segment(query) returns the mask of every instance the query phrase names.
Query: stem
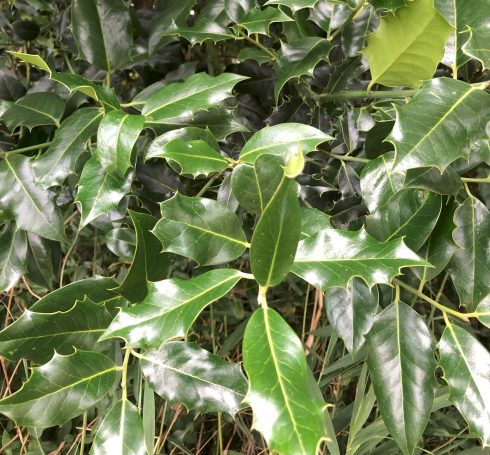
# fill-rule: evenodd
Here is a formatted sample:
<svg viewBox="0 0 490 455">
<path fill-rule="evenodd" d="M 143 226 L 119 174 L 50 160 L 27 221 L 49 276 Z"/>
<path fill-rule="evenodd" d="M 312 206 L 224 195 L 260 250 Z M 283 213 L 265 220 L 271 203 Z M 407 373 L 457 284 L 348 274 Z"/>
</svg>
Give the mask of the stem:
<svg viewBox="0 0 490 455">
<path fill-rule="evenodd" d="M 490 173 L 487 177 L 483 178 L 469 178 L 461 177 L 461 179 L 463 182 L 480 183 L 490 183 Z"/>
<path fill-rule="evenodd" d="M 219 178 L 221 174 L 218 173 L 216 174 L 208 180 L 208 181 L 201 189 L 196 195 L 196 197 L 198 197 L 202 196 L 213 183 Z"/>
<path fill-rule="evenodd" d="M 366 158 L 357 157 L 345 155 L 339 155 L 327 152 L 326 152 L 330 157 L 343 161 L 348 161 L 366 163 L 372 161 Z"/>
<path fill-rule="evenodd" d="M 109 69 L 106 74 L 105 80 L 105 84 L 104 85 L 108 88 L 110 88 L 110 83 L 111 73 L 110 69 Z"/>
<path fill-rule="evenodd" d="M 393 281 L 395 284 L 402 287 L 418 297 L 434 306 L 443 312 L 443 314 L 450 314 L 469 323 L 469 317 L 474 317 L 474 313 L 462 313 L 447 307 L 432 299 L 421 292 L 400 280 L 395 278 Z"/>
<path fill-rule="evenodd" d="M 327 40 L 332 41 L 352 20 L 356 15 L 363 7 L 365 4 L 367 0 L 360 0 L 359 4 L 356 5 L 352 10 L 349 16 L 344 23 L 329 36 L 328 35 Z"/>
<path fill-rule="evenodd" d="M 83 455 L 84 453 L 85 439 L 86 435 L 87 419 L 87 412 L 84 412 L 83 417 L 82 429 L 80 443 L 80 455 Z"/>
<path fill-rule="evenodd" d="M 267 308 L 267 300 L 266 295 L 268 288 L 267 286 L 259 286 L 259 290 L 257 300 L 260 305 L 264 308 Z"/>
<path fill-rule="evenodd" d="M 245 39 L 266 53 L 275 61 L 276 57 L 275 53 L 268 48 L 263 45 L 257 40 L 255 40 L 251 38 L 246 34 L 241 31 L 240 30 L 239 35 L 244 39 Z"/>
<path fill-rule="evenodd" d="M 122 400 L 127 400 L 127 370 L 129 362 L 130 355 L 132 351 L 129 347 L 126 347 L 126 349 L 125 354 L 122 366 L 122 376 L 121 380 L 122 396 Z"/>
<path fill-rule="evenodd" d="M 372 91 L 366 90 L 342 91 L 330 94 L 315 94 L 314 99 L 321 102 L 325 102 L 337 100 L 347 100 L 354 99 L 373 98 L 377 99 L 390 98 L 402 98 L 414 96 L 418 91 L 418 89 L 404 89 L 400 90 L 388 90 Z"/>
<path fill-rule="evenodd" d="M 36 150 L 41 149 L 50 145 L 52 141 L 48 141 L 50 142 L 46 142 L 26 147 L 2 152 L 0 152 L 0 157 L 4 157 L 8 155 L 21 153 Z"/>
</svg>

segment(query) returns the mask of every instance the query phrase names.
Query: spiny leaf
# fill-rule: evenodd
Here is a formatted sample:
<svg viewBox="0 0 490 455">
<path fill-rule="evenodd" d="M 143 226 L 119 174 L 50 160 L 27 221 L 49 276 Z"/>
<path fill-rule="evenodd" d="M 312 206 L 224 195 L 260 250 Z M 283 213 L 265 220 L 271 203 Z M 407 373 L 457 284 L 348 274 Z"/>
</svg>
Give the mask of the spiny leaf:
<svg viewBox="0 0 490 455">
<path fill-rule="evenodd" d="M 395 239 L 385 242 L 379 242 L 362 230 L 356 232 L 332 229 L 324 229 L 299 242 L 292 272 L 304 279 L 312 285 L 324 290 L 331 287 L 345 287 L 353 277 L 361 277 L 370 288 L 377 283 L 389 284 L 392 278 L 400 273 L 400 267 L 429 266 L 429 264 L 409 249 L 401 239 Z"/>
<path fill-rule="evenodd" d="M 228 293 L 243 276 L 240 271 L 229 269 L 216 269 L 187 280 L 183 280 L 175 278 L 153 283 L 148 282 L 148 294 L 142 302 L 132 307 L 122 309 L 100 339 L 103 340 L 118 337 L 125 339 L 129 345 L 135 347 L 158 348 L 166 341 L 177 338 L 185 337 L 197 317 L 206 306 Z"/>
<path fill-rule="evenodd" d="M 270 24 L 280 22 L 280 23 L 292 21 L 294 20 L 277 8 L 269 7 L 263 8 L 265 9 L 255 8 L 250 11 L 236 24 L 246 29 L 250 34 L 257 33 L 268 35 L 269 33 L 269 28 Z"/>
<path fill-rule="evenodd" d="M 282 454 L 300 454 L 304 455 L 317 453 L 320 443 L 325 437 L 325 407 L 320 390 L 308 367 L 301 342 L 295 333 L 276 311 L 266 307 L 256 310 L 247 324 L 244 336 L 243 345 L 244 368 L 249 380 L 249 387 L 245 401 L 251 405 L 254 415 L 253 427 L 262 433 L 270 450 Z"/>
<path fill-rule="evenodd" d="M 467 55 L 481 62 L 483 69 L 490 69 L 490 47 L 488 44 L 490 40 L 489 28 L 487 24 L 480 27 L 473 28 L 469 27 L 468 30 L 470 36 L 467 42 L 462 47 L 462 51 Z"/>
<path fill-rule="evenodd" d="M 198 197 L 189 197 L 178 194 L 161 204 L 162 217 L 158 222 L 152 232 L 162 243 L 164 251 L 173 252 L 191 258 L 201 265 L 210 265 L 228 262 L 240 256 L 248 245 L 238 217 L 224 204 L 210 199 Z"/>
<path fill-rule="evenodd" d="M 444 51 L 444 45 L 451 31 L 451 27 L 434 7 L 432 0 L 415 0 L 404 7 L 397 9 L 394 14 L 389 14 L 383 17 L 377 30 L 367 38 L 368 46 L 363 52 L 369 63 L 372 78 L 368 88 L 377 83 L 389 86 L 419 86 L 421 81 L 432 77 Z"/>
<path fill-rule="evenodd" d="M 192 343 L 182 342 L 171 342 L 165 344 L 158 350 L 152 350 L 144 354 L 142 361 L 142 369 L 145 376 L 153 387 L 155 392 L 171 403 L 183 403 L 188 410 L 195 410 L 201 412 L 226 412 L 233 416 L 239 410 L 247 389 L 247 382 L 239 365 L 224 360 Z"/>
<path fill-rule="evenodd" d="M 309 8 L 313 8 L 319 0 L 268 0 L 264 5 L 280 5 L 289 7 L 293 12 L 293 13 L 302 9 Z"/>
<path fill-rule="evenodd" d="M 116 376 L 116 365 L 106 356 L 95 352 L 77 351 L 73 354 L 66 356 L 55 354 L 49 362 L 41 366 L 34 368 L 32 374 L 19 391 L 5 398 L 0 401 L 0 412 L 15 421 L 17 425 L 42 428 L 60 425 L 79 415 L 96 404 L 113 386 Z"/>
</svg>

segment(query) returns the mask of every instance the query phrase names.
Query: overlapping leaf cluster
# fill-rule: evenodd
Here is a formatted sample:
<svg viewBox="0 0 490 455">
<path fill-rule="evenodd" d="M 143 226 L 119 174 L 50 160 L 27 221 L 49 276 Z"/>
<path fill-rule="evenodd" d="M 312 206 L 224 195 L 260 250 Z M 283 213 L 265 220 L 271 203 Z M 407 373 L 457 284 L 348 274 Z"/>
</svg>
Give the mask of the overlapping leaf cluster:
<svg viewBox="0 0 490 455">
<path fill-rule="evenodd" d="M 217 453 L 224 453 L 222 416 L 233 430 L 227 446 L 252 453 L 264 444 L 270 452 L 288 455 L 394 453 L 446 453 L 446 447 L 470 454 L 477 445 L 490 446 L 490 301 L 489 124 L 490 120 L 488 0 L 478 0 L 470 9 L 465 1 L 305 0 L 173 0 L 128 4 L 121 0 L 74 0 L 61 4 L 62 16 L 50 2 L 18 0 L 2 16 L 9 44 L 0 86 L 0 289 L 5 293 L 5 326 L 0 335 L 3 372 L 15 379 L 16 362 L 25 362 L 24 382 L 10 380 L 3 386 L 0 413 L 7 418 L 0 447 L 18 447 L 11 434 L 14 425 L 28 428 L 37 451 L 53 450 L 49 437 L 39 436 L 45 428 L 81 421 L 83 431 L 71 444 L 94 455 L 167 453 L 173 447 L 190 454 L 203 441 L 194 421 L 207 413 L 218 413 Z M 36 24 L 59 17 L 57 32 Z M 170 433 L 183 409 L 188 411 L 179 430 Z M 95 416 L 93 432 L 87 437 L 87 416 Z M 33 20 L 15 20 L 17 16 L 32 14 Z M 163 415 L 156 413 L 155 403 L 163 403 Z M 167 422 L 167 404 L 174 416 Z M 217 320 L 224 333 L 215 333 Z"/>
</svg>

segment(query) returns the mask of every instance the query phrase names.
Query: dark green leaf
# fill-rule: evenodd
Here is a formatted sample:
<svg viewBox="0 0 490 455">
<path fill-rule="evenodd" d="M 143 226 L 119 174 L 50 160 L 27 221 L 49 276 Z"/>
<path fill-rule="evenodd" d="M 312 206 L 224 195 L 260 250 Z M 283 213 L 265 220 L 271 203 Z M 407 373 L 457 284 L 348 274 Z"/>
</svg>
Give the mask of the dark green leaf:
<svg viewBox="0 0 490 455">
<path fill-rule="evenodd" d="M 118 227 L 113 229 L 106 234 L 106 245 L 109 250 L 113 253 L 120 258 L 127 260 L 132 260 L 135 252 L 136 246 L 136 233 L 131 229 L 122 227 Z"/>
<path fill-rule="evenodd" d="M 320 443 L 326 436 L 325 425 L 325 404 L 321 398 L 321 394 L 308 366 L 301 342 L 296 334 L 277 312 L 266 307 L 255 311 L 248 323 L 244 334 L 243 347 L 244 367 L 249 380 L 249 387 L 245 401 L 251 405 L 254 415 L 253 427 L 262 433 L 270 450 L 283 454 L 317 454 Z"/>
<path fill-rule="evenodd" d="M 490 39 L 488 28 L 488 25 L 482 25 L 482 26 L 473 28 L 469 27 L 468 30 L 470 36 L 467 42 L 462 47 L 462 51 L 469 56 L 480 61 L 483 68 L 488 70 L 490 67 L 490 47 L 488 43 Z"/>
<path fill-rule="evenodd" d="M 248 245 L 238 217 L 225 205 L 214 200 L 198 197 L 188 197 L 177 193 L 174 197 L 161 204 L 162 219 L 159 220 L 152 232 L 162 243 L 164 251 L 173 252 L 191 258 L 201 265 L 210 265 L 228 262 L 240 256 Z"/>
<path fill-rule="evenodd" d="M 232 21 L 236 23 L 240 22 L 241 19 L 246 15 L 249 10 L 253 9 L 256 5 L 256 0 L 224 0 L 224 3 L 227 14 Z"/>
<path fill-rule="evenodd" d="M 380 412 L 386 425 L 401 451 L 406 455 L 412 455 L 426 427 L 432 409 L 435 381 L 434 371 L 436 366 L 433 354 L 431 336 L 421 316 L 406 304 L 399 302 L 392 304 L 376 317 L 375 323 L 367 336 L 368 356 L 368 364 Z"/>
<path fill-rule="evenodd" d="M 330 217 L 325 213 L 313 208 L 301 208 L 301 240 L 311 236 L 323 229 L 331 228 Z"/>
<path fill-rule="evenodd" d="M 97 403 L 112 387 L 116 378 L 116 366 L 111 359 L 99 353 L 83 351 L 76 351 L 73 355 L 64 356 L 57 354 L 46 364 L 33 369 L 32 375 L 19 391 L 0 401 L 0 412 L 15 421 L 17 425 L 42 428 L 62 424 L 79 415 Z"/>
<path fill-rule="evenodd" d="M 319 0 L 269 0 L 264 4 L 269 5 L 281 5 L 289 7 L 293 12 L 299 11 L 299 10 L 307 8 L 313 8 L 318 1 Z"/>
<path fill-rule="evenodd" d="M 0 290 L 6 292 L 16 285 L 18 281 L 26 271 L 27 249 L 27 240 L 25 231 L 17 229 L 14 223 L 7 223 L 0 232 Z"/>
<path fill-rule="evenodd" d="M 155 392 L 171 403 L 183 403 L 188 410 L 195 410 L 201 412 L 226 412 L 233 416 L 239 409 L 247 388 L 247 382 L 238 364 L 228 362 L 192 343 L 182 342 L 171 342 L 163 345 L 158 351 L 154 350 L 145 353 L 142 362 L 142 369 L 145 376 L 153 387 Z"/>
<path fill-rule="evenodd" d="M 268 35 L 269 33 L 269 27 L 271 23 L 286 22 L 294 20 L 280 10 L 279 8 L 267 7 L 265 9 L 255 8 L 251 10 L 236 24 L 246 29 L 250 34 L 257 33 Z"/>
</svg>

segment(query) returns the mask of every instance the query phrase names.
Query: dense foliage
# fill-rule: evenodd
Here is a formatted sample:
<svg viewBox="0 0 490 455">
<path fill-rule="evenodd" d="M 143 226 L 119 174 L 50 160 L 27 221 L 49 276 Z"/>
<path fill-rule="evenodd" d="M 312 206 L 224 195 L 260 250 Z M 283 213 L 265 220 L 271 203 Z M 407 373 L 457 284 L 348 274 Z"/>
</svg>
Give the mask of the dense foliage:
<svg viewBox="0 0 490 455">
<path fill-rule="evenodd" d="M 0 262 L 1 318 L 0 452 L 7 455 L 28 454 L 284 454 L 482 454 L 481 446 L 490 446 L 490 301 L 489 126 L 490 4 L 488 0 L 134 0 L 2 0 L 0 20 L 0 160 Z"/>
</svg>

